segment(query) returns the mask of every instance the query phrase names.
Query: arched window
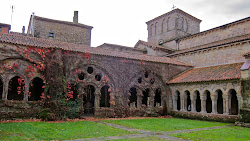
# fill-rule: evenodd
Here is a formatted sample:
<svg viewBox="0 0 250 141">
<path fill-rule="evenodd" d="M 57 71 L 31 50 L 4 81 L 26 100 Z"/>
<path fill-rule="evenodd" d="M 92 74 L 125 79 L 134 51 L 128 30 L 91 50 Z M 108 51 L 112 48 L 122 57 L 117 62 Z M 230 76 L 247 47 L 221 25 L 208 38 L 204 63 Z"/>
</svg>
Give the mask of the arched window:
<svg viewBox="0 0 250 141">
<path fill-rule="evenodd" d="M 161 106 L 161 93 L 162 93 L 160 88 L 159 88 L 157 89 L 156 89 L 155 93 L 154 102 L 154 106 Z"/>
<path fill-rule="evenodd" d="M 187 110 L 186 108 L 187 111 L 191 111 L 191 103 L 190 92 L 189 91 L 185 91 L 186 99 L 187 104 L 186 102 L 186 104 L 187 108 L 186 106 Z"/>
<path fill-rule="evenodd" d="M 205 91 L 205 95 L 207 96 L 206 103 L 206 109 L 207 113 L 211 113 L 212 111 L 212 103 L 211 96 L 209 91 Z"/>
<path fill-rule="evenodd" d="M 238 113 L 238 103 L 237 94 L 235 90 L 233 89 L 232 88 L 229 92 L 229 96 L 232 98 L 228 100 L 232 101 L 231 102 L 230 108 L 229 111 L 230 109 L 230 114 L 235 115 L 239 114 Z"/>
<path fill-rule="evenodd" d="M 153 37 L 155 35 L 154 26 L 152 23 L 150 30 L 151 28 L 151 37 Z"/>
<path fill-rule="evenodd" d="M 110 107 L 110 97 L 109 86 L 103 86 L 101 89 L 101 94 L 100 107 Z"/>
<path fill-rule="evenodd" d="M 83 101 L 84 113 L 87 115 L 93 115 L 94 113 L 94 102 L 95 98 L 94 94 L 95 90 L 95 87 L 91 85 L 87 85 L 84 90 Z"/>
<path fill-rule="evenodd" d="M 1 78 L 0 79 L 0 99 L 2 99 L 3 91 L 3 82 Z"/>
<path fill-rule="evenodd" d="M 217 90 L 216 92 L 218 97 L 217 100 L 217 110 L 218 114 L 223 114 L 223 97 L 222 96 L 223 94 L 221 90 Z"/>
<path fill-rule="evenodd" d="M 166 23 L 167 25 L 166 19 L 163 19 L 161 28 L 161 30 L 162 28 L 161 33 L 166 32 Z"/>
<path fill-rule="evenodd" d="M 155 24 L 155 35 L 159 35 L 159 27 L 160 29 L 159 24 L 157 21 Z"/>
<path fill-rule="evenodd" d="M 201 111 L 201 102 L 200 95 L 199 91 L 195 91 L 196 99 L 196 111 L 199 112 Z"/>
<path fill-rule="evenodd" d="M 129 101 L 129 106 L 134 105 L 136 108 L 137 106 L 137 92 L 136 88 L 133 87 L 129 90 L 130 94 L 130 98 L 129 96 L 130 103 Z"/>
<path fill-rule="evenodd" d="M 176 92 L 177 96 L 177 110 L 180 111 L 181 107 L 180 96 L 180 92 L 178 91 Z"/>
<path fill-rule="evenodd" d="M 149 91 L 150 91 L 148 88 L 143 91 L 143 95 L 142 104 L 146 105 L 147 107 L 148 105 L 148 104 Z"/>
<path fill-rule="evenodd" d="M 41 100 L 41 96 L 44 91 L 44 87 L 43 89 L 44 84 L 42 79 L 38 77 L 34 78 L 31 82 L 29 90 L 29 94 L 28 99 L 30 101 L 36 101 Z"/>
<path fill-rule="evenodd" d="M 24 86 L 25 84 L 23 79 L 18 76 L 16 76 L 12 78 L 9 82 L 8 92 L 7 99 L 10 100 L 21 100 L 19 101 L 23 100 L 24 96 L 24 88 L 25 88 Z"/>
</svg>

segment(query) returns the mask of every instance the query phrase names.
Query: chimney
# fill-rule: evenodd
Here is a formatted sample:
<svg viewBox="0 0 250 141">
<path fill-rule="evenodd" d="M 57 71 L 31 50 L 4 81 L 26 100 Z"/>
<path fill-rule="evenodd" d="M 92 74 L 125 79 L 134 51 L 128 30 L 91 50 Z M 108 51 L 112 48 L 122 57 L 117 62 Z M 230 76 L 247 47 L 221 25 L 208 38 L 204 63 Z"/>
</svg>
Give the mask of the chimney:
<svg viewBox="0 0 250 141">
<path fill-rule="evenodd" d="M 78 11 L 74 11 L 73 23 L 78 23 Z"/>
<path fill-rule="evenodd" d="M 25 26 L 23 26 L 22 30 L 22 34 L 25 34 Z"/>
</svg>

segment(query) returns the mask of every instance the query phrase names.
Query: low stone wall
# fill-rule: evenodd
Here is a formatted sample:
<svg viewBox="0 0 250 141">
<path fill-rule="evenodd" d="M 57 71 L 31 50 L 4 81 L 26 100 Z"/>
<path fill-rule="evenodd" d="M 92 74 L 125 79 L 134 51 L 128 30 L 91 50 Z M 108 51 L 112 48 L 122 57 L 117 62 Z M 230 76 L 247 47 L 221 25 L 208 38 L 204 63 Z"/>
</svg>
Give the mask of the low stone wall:
<svg viewBox="0 0 250 141">
<path fill-rule="evenodd" d="M 42 108 L 39 102 L 35 102 L 17 101 L 8 101 L 0 100 L 0 120 L 13 119 L 18 119 L 35 118 L 39 118 L 39 114 Z"/>
<path fill-rule="evenodd" d="M 191 119 L 206 120 L 211 121 L 228 122 L 233 123 L 240 120 L 240 116 L 236 115 L 231 115 L 215 114 L 200 113 L 186 112 L 172 111 L 170 114 L 175 117 L 178 117 Z"/>
</svg>

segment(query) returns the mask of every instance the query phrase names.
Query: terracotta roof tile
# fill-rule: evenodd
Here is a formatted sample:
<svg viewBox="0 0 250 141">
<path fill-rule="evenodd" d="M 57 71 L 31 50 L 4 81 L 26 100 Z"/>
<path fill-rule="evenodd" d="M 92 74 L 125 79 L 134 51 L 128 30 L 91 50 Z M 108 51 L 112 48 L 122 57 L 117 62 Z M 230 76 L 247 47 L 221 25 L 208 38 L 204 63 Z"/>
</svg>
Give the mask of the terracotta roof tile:
<svg viewBox="0 0 250 141">
<path fill-rule="evenodd" d="M 153 49 L 158 49 L 170 52 L 173 52 L 175 50 L 167 47 L 164 47 L 156 44 L 152 44 L 145 41 L 140 40 L 136 43 L 135 48 L 140 44 L 142 44 L 149 47 Z"/>
<path fill-rule="evenodd" d="M 166 83 L 172 84 L 175 83 L 182 83 L 195 82 L 214 81 L 221 80 L 225 80 L 240 79 L 241 75 L 240 69 L 243 64 L 244 63 L 236 63 L 234 64 L 230 64 L 215 66 L 200 68 L 194 68 L 185 72 L 181 74 Z"/>
<path fill-rule="evenodd" d="M 12 44 L 28 46 L 36 47 L 53 48 L 59 48 L 64 50 L 73 51 L 84 53 L 89 53 L 99 55 L 117 57 L 145 61 L 156 62 L 160 63 L 173 64 L 185 66 L 191 66 L 171 58 L 165 57 L 152 56 L 148 55 L 136 54 L 126 53 L 124 52 L 107 50 L 99 48 L 90 47 L 86 45 L 83 45 L 70 43 L 58 41 L 45 39 L 32 37 L 18 35 L 10 34 L 4 34 L 0 33 L 0 42 L 10 43 Z"/>
</svg>

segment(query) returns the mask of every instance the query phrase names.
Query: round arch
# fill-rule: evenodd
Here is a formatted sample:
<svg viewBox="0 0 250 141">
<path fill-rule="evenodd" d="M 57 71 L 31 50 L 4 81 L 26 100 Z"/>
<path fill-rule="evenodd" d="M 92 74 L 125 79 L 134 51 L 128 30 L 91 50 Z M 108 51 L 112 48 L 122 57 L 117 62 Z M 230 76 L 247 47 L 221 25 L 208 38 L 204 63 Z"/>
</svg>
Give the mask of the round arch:
<svg viewBox="0 0 250 141">
<path fill-rule="evenodd" d="M 11 78 L 9 82 L 8 92 L 7 97 L 8 100 L 16 100 L 20 101 L 24 99 L 24 95 L 25 83 L 24 79 L 19 76 L 15 76 Z"/>
</svg>

